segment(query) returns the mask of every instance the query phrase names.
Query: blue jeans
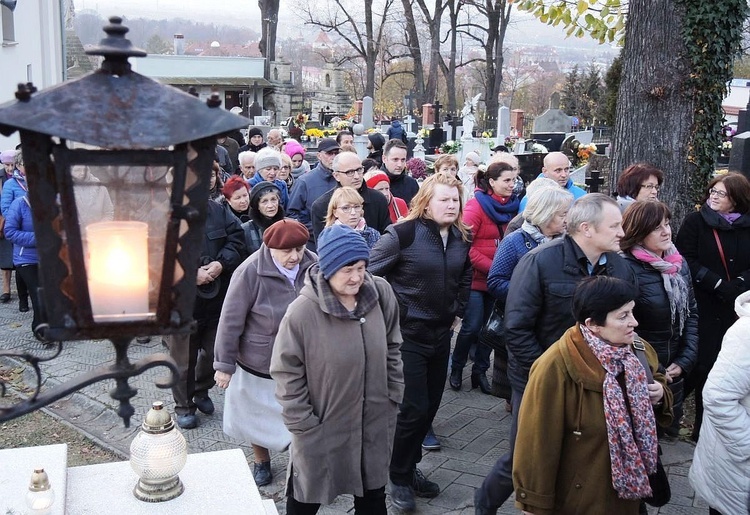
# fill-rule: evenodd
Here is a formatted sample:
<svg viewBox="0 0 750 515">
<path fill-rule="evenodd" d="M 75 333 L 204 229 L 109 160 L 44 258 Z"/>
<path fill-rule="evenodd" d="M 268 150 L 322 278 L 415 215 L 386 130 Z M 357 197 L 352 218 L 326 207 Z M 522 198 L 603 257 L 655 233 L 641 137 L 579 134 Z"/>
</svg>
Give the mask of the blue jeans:
<svg viewBox="0 0 750 515">
<path fill-rule="evenodd" d="M 476 344 L 472 374 L 485 373 L 489 369 L 491 349 L 487 346 L 479 343 L 479 335 L 493 308 L 494 298 L 486 292 L 471 290 L 452 357 L 452 368 L 462 370 L 466 363 L 471 346 Z"/>
</svg>

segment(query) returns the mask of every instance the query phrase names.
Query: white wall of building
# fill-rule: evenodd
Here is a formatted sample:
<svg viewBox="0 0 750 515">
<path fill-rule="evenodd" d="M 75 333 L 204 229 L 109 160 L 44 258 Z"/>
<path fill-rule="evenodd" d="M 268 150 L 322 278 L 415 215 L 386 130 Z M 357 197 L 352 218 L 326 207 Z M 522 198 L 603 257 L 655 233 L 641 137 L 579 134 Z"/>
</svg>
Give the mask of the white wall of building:
<svg viewBox="0 0 750 515">
<path fill-rule="evenodd" d="M 6 7 L 0 7 L 1 13 L 4 23 L 0 25 L 0 33 L 9 21 L 8 16 L 12 16 L 13 36 L 3 32 L 0 50 L 0 105 L 13 100 L 18 83 L 33 82 L 36 87 L 41 90 L 62 82 L 64 69 L 61 6 L 60 0 L 21 0 L 12 14 Z M 0 135 L 0 150 L 14 148 L 20 141 L 17 132 L 8 139 Z"/>
<path fill-rule="evenodd" d="M 240 57 L 199 56 L 149 54 L 146 58 L 130 59 L 133 70 L 141 74 L 155 79 L 179 77 L 206 78 L 251 78 L 262 79 L 264 74 L 264 58 Z"/>
</svg>

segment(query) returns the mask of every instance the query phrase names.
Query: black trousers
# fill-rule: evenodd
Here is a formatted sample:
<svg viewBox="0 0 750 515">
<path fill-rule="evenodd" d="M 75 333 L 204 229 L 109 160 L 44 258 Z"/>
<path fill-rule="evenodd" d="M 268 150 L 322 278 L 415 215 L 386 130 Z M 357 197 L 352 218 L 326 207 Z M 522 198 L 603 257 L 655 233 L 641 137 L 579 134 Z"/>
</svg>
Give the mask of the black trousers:
<svg viewBox="0 0 750 515">
<path fill-rule="evenodd" d="M 475 506 L 490 510 L 497 510 L 510 497 L 514 490 L 512 475 L 512 469 L 514 449 L 518 426 L 518 416 L 523 394 L 512 388 L 511 400 L 512 408 L 512 419 L 509 438 L 509 450 L 499 458 L 475 494 Z"/>
<path fill-rule="evenodd" d="M 390 479 L 394 484 L 404 486 L 412 484 L 414 469 L 422 459 L 421 444 L 431 425 L 440 405 L 447 375 L 447 369 L 450 352 L 450 341 L 452 333 L 448 327 L 437 340 L 426 343 L 416 341 L 405 338 L 401 348 L 405 387 L 403 400 L 399 410 L 390 467 Z"/>
<path fill-rule="evenodd" d="M 181 334 L 167 336 L 167 343 L 170 353 L 177 365 L 179 372 L 178 382 L 172 389 L 175 405 L 175 411 L 178 416 L 195 414 L 196 406 L 193 400 L 196 397 L 201 398 L 207 396 L 210 389 L 215 385 L 213 365 L 214 355 L 214 344 L 219 320 L 198 321 L 197 331 L 189 335 Z"/>
<path fill-rule="evenodd" d="M 30 295 L 33 310 L 32 333 L 39 323 L 40 311 L 41 307 L 38 296 L 39 280 L 39 275 L 38 264 L 31 264 L 16 267 L 16 282 L 19 294 L 19 299 Z M 21 285 L 23 285 L 24 293 L 22 293 Z"/>
<path fill-rule="evenodd" d="M 365 491 L 363 497 L 354 496 L 354 501 L 355 515 L 387 515 L 385 486 L 378 489 L 370 490 Z M 293 494 L 287 497 L 286 511 L 287 515 L 316 515 L 321 505 L 317 503 L 303 503 L 294 499 Z"/>
</svg>

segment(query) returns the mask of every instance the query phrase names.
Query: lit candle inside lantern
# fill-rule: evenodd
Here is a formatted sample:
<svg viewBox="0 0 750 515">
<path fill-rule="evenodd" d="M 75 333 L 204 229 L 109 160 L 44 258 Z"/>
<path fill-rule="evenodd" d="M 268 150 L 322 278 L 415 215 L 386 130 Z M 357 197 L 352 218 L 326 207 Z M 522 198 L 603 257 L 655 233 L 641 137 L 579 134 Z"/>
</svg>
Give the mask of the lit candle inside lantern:
<svg viewBox="0 0 750 515">
<path fill-rule="evenodd" d="M 148 227 L 146 223 L 133 221 L 117 221 L 113 222 L 101 222 L 89 224 L 86 229 L 88 252 L 88 284 L 93 316 L 96 321 L 114 321 L 137 320 L 148 318 L 149 314 L 148 295 L 149 275 L 148 260 Z"/>
</svg>

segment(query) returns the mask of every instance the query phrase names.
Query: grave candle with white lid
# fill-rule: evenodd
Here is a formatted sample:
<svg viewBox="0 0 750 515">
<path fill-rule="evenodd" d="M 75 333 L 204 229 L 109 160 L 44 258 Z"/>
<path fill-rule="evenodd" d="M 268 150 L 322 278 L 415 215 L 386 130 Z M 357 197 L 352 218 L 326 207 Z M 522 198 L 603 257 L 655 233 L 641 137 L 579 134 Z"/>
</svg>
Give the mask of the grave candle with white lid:
<svg viewBox="0 0 750 515">
<path fill-rule="evenodd" d="M 96 322 L 107 322 L 137 320 L 142 320 L 150 317 L 148 292 L 149 280 L 148 253 L 148 225 L 142 222 L 132 221 L 94 222 L 85 227 L 88 253 L 88 284 L 93 317 Z"/>
</svg>

